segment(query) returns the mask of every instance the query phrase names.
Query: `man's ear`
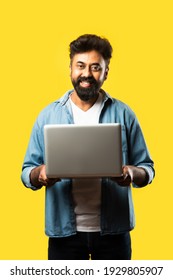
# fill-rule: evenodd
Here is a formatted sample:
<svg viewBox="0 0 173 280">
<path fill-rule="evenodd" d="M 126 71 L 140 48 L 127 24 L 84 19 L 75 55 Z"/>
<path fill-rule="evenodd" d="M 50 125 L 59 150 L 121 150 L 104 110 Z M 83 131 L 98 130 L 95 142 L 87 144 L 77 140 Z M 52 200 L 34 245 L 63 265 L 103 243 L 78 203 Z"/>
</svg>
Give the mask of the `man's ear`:
<svg viewBox="0 0 173 280">
<path fill-rule="evenodd" d="M 105 71 L 105 80 L 106 80 L 108 75 L 109 69 L 108 65 Z"/>
</svg>

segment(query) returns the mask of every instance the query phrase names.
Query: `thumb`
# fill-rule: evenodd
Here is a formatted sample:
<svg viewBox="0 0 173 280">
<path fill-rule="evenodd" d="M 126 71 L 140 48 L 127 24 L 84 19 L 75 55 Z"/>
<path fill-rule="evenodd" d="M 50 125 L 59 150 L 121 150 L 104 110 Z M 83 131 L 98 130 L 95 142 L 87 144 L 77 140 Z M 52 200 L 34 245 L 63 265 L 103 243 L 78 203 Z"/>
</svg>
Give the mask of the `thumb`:
<svg viewBox="0 0 173 280">
<path fill-rule="evenodd" d="M 123 167 L 123 174 L 125 178 L 128 176 L 130 176 L 131 180 L 132 183 L 133 179 L 133 172 L 131 168 L 129 167 L 131 166 L 126 166 L 128 165 L 124 166 Z"/>
</svg>

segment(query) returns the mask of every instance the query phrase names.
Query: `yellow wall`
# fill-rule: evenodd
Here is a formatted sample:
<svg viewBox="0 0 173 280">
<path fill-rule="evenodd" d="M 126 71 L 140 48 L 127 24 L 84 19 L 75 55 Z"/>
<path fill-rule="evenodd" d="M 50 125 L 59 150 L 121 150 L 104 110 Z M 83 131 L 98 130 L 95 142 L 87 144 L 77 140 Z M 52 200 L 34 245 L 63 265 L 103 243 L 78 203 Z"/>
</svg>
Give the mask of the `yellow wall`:
<svg viewBox="0 0 173 280">
<path fill-rule="evenodd" d="M 66 90 L 71 88 L 69 73 L 68 44 L 78 36 L 85 33 L 94 33 L 107 37 L 113 46 L 114 52 L 108 79 L 103 86 L 111 95 L 128 103 L 136 113 L 140 122 L 151 154 L 155 162 L 156 176 L 153 184 L 143 189 L 133 189 L 133 193 L 136 215 L 136 229 L 132 232 L 133 252 L 133 259 L 173 259 L 173 245 L 172 238 L 173 234 L 172 219 L 173 204 L 172 165 L 173 156 L 172 151 L 172 111 L 172 71 L 173 59 L 172 26 L 172 0 L 156 1 L 148 0 L 142 1 L 136 0 L 78 1 L 80 0 L 68 1 L 23 1 L 18 0 L 14 1 L 5 1 L 1 6 L 1 36 L 2 42 L 0 46 L 1 65 L 0 84 L 1 90 L 0 115 L 1 113 L 0 160 L 1 164 L 0 195 L 0 259 L 47 259 L 47 238 L 44 234 L 44 190 L 33 192 L 24 188 L 20 180 L 21 168 L 32 126 L 36 117 L 42 108 L 62 95 Z"/>
</svg>

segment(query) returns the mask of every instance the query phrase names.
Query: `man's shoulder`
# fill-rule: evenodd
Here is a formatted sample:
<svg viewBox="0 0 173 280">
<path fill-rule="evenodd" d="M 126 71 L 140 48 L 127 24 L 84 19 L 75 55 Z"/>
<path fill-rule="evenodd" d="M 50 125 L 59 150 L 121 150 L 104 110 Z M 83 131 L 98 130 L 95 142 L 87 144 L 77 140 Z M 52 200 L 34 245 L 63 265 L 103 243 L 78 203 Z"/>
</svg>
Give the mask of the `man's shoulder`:
<svg viewBox="0 0 173 280">
<path fill-rule="evenodd" d="M 126 103 L 119 99 L 112 97 L 111 96 L 112 101 L 112 105 L 117 111 L 126 112 L 130 114 L 134 114 L 134 112 L 130 106 Z"/>
<path fill-rule="evenodd" d="M 55 108 L 57 109 L 61 107 L 68 101 L 70 93 L 71 93 L 71 90 L 68 91 L 63 95 L 56 100 L 55 100 L 50 103 L 40 111 L 40 115 L 45 114 L 51 112 L 53 112 L 51 111 Z"/>
<path fill-rule="evenodd" d="M 37 118 L 37 122 L 42 123 L 44 123 L 50 120 L 53 121 L 54 121 L 54 117 L 55 119 L 59 111 L 61 111 L 66 102 L 68 101 L 71 91 L 70 90 L 66 92 L 66 93 L 56 100 L 50 103 L 40 111 Z"/>
<path fill-rule="evenodd" d="M 111 118 L 115 119 L 116 122 L 119 122 L 123 124 L 130 125 L 136 119 L 137 119 L 135 114 L 134 112 L 128 104 L 122 101 L 117 98 L 115 98 L 111 96 L 107 93 L 106 92 L 107 99 L 108 101 L 106 105 L 105 103 L 106 108 L 105 106 L 106 111 L 105 112 L 109 114 L 111 117 Z"/>
</svg>

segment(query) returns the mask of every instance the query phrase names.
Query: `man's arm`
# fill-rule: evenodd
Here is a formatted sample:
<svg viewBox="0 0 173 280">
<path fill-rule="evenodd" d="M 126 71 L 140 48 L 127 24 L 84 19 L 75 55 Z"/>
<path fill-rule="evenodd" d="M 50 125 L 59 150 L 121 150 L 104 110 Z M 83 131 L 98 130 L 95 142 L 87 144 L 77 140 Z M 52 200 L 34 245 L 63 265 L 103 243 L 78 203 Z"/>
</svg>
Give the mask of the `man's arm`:
<svg viewBox="0 0 173 280">
<path fill-rule="evenodd" d="M 45 164 L 38 166 L 31 170 L 30 177 L 31 184 L 37 188 L 39 188 L 43 186 L 45 186 L 49 187 L 55 184 L 57 182 L 61 180 L 58 178 L 52 179 L 47 177 L 46 172 L 46 168 Z"/>
</svg>

